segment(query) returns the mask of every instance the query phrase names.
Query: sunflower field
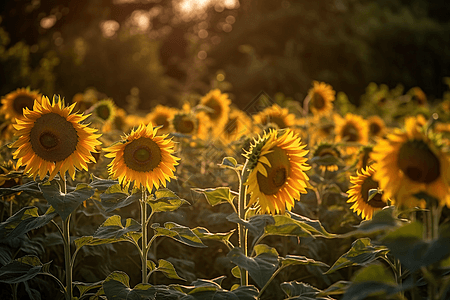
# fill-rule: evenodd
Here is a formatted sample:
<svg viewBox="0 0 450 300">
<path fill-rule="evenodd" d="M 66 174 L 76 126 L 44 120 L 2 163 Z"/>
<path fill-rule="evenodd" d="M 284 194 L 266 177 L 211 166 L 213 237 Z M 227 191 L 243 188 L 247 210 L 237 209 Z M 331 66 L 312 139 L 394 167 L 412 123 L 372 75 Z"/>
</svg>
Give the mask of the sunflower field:
<svg viewBox="0 0 450 300">
<path fill-rule="evenodd" d="M 450 295 L 450 240 L 448 223 L 450 200 L 449 146 L 450 92 L 436 105 L 431 105 L 419 87 L 406 91 L 370 84 L 363 96 L 364 104 L 356 107 L 327 83 L 314 81 L 302 103 L 285 97 L 272 98 L 262 92 L 242 110 L 231 101 L 229 95 L 218 88 L 185 102 L 181 107 L 157 105 L 147 114 L 128 113 L 112 100 L 92 91 L 78 94 L 70 101 L 59 95 L 49 97 L 29 88 L 20 88 L 2 96 L 1 163 L 0 283 L 2 299 L 379 299 L 448 299 Z"/>
</svg>

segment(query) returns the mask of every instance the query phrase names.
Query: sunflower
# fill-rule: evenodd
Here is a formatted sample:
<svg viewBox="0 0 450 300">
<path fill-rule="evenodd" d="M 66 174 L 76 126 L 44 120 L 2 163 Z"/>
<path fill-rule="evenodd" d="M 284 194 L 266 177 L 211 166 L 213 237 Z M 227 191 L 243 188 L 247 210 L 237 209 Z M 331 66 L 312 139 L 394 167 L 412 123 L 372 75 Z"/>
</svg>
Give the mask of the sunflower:
<svg viewBox="0 0 450 300">
<path fill-rule="evenodd" d="M 341 141 L 345 142 L 356 143 L 364 145 L 368 143 L 368 128 L 367 121 L 360 116 L 349 113 L 343 119 L 339 116 L 335 118 L 336 125 L 335 129 L 337 141 Z M 353 146 L 349 146 L 347 149 L 347 154 L 352 154 L 357 151 L 358 147 Z"/>
<path fill-rule="evenodd" d="M 388 135 L 386 140 L 380 140 L 374 148 L 371 156 L 377 163 L 379 168 L 374 177 L 379 183 L 384 192 L 383 195 L 384 199 L 391 198 L 400 206 L 405 207 L 413 207 L 419 205 L 418 199 L 414 195 L 423 192 L 439 200 L 440 204 L 450 206 L 450 195 L 449 184 L 450 180 L 449 163 L 448 159 L 436 145 L 436 143 L 427 137 L 423 131 L 423 127 L 419 127 L 412 118 L 405 125 L 405 130 L 398 129 L 393 133 Z"/>
<path fill-rule="evenodd" d="M 309 179 L 305 172 L 310 169 L 305 156 L 309 151 L 303 149 L 307 146 L 302 144 L 299 138 L 291 130 L 287 130 L 282 133 L 276 130 L 272 130 L 266 133 L 252 144 L 248 152 L 244 155 L 248 160 L 250 164 L 248 167 L 251 171 L 246 182 L 248 188 L 247 192 L 250 196 L 249 206 L 256 204 L 259 206 L 259 212 L 273 214 L 284 213 L 286 208 L 290 211 L 294 205 L 294 199 L 300 199 L 300 193 L 306 193 L 305 188 Z"/>
<path fill-rule="evenodd" d="M 4 96 L 1 102 L 2 106 L 0 110 L 4 113 L 6 118 L 13 121 L 17 118 L 21 118 L 23 115 L 23 111 L 25 108 L 32 109 L 36 99 L 40 103 L 42 95 L 36 90 L 32 91 L 28 88 L 20 88 Z"/>
<path fill-rule="evenodd" d="M 170 121 L 174 116 L 177 111 L 177 109 L 166 106 L 161 105 L 157 105 L 150 113 L 145 116 L 145 123 L 148 124 L 148 123 L 155 124 L 155 126 L 162 126 L 160 129 L 160 133 L 164 134 L 170 132 Z"/>
<path fill-rule="evenodd" d="M 373 213 L 378 210 L 380 210 L 387 205 L 385 201 L 380 193 L 378 193 L 369 200 L 369 191 L 373 189 L 378 189 L 378 182 L 373 179 L 373 175 L 374 175 L 376 171 L 376 165 L 372 165 L 357 172 L 357 176 L 351 177 L 350 182 L 354 185 L 346 192 L 349 196 L 347 203 L 354 203 L 350 208 L 364 219 L 368 220 L 372 219 Z"/>
<path fill-rule="evenodd" d="M 68 171 L 69 175 L 74 178 L 76 169 L 83 169 L 87 171 L 87 163 L 95 160 L 91 153 L 95 151 L 95 146 L 102 144 L 97 140 L 101 134 L 95 134 L 96 130 L 88 127 L 80 122 L 87 118 L 87 115 L 72 113 L 75 103 L 67 107 L 63 105 L 62 101 L 57 101 L 58 97 L 54 96 L 52 103 L 47 97 L 43 96 L 41 102 L 35 101 L 32 111 L 26 108 L 22 119 L 16 119 L 17 123 L 12 126 L 18 131 L 14 134 L 20 138 L 9 147 L 18 148 L 13 154 L 14 159 L 18 159 L 17 163 L 17 167 L 26 165 L 24 172 L 27 173 L 35 179 L 38 174 L 41 181 L 49 171 L 50 175 L 49 180 L 52 180 L 59 170 L 61 175 Z"/>
<path fill-rule="evenodd" d="M 423 106 L 427 104 L 427 98 L 425 94 L 421 88 L 419 87 L 414 87 L 410 89 L 407 94 L 411 97 L 411 100 L 421 106 Z"/>
<path fill-rule="evenodd" d="M 287 108 L 281 108 L 279 105 L 275 104 L 271 106 L 264 109 L 264 110 L 253 116 L 254 124 L 260 127 L 264 127 L 269 125 L 274 124 L 277 129 L 281 129 L 288 128 L 296 124 L 295 115 L 289 112 Z"/>
<path fill-rule="evenodd" d="M 0 165 L 0 187 L 3 188 L 9 188 L 14 186 L 19 185 L 22 183 L 21 174 L 14 165 L 12 161 L 7 161 L 9 162 L 5 162 Z"/>
<path fill-rule="evenodd" d="M 235 141 L 239 139 L 239 138 L 252 132 L 252 125 L 251 118 L 244 112 L 238 109 L 232 109 L 229 115 L 229 119 L 225 126 L 223 131 L 220 136 L 221 140 L 223 141 L 225 145 Z"/>
<path fill-rule="evenodd" d="M 92 112 L 93 116 L 101 120 L 105 123 L 109 123 L 113 121 L 116 115 L 117 109 L 112 99 L 105 99 L 97 102 L 89 109 L 89 112 L 93 111 Z"/>
<path fill-rule="evenodd" d="M 113 159 L 108 166 L 109 174 L 114 178 L 118 178 L 120 183 L 126 185 L 134 181 L 134 187 L 140 188 L 141 186 L 151 191 L 154 186 L 157 190 L 160 185 L 166 187 L 166 182 L 175 177 L 174 175 L 175 167 L 178 163 L 179 158 L 172 155 L 174 151 L 174 144 L 172 140 L 167 138 L 168 135 L 156 135 L 158 129 L 153 127 L 151 123 L 146 126 L 142 124 L 128 135 L 121 137 L 123 138 L 120 142 L 116 143 L 105 149 L 108 153 L 104 156 Z"/>
<path fill-rule="evenodd" d="M 357 156 L 356 167 L 358 169 L 362 169 L 367 167 L 374 163 L 374 161 L 370 156 L 373 150 L 373 146 L 369 145 L 368 145 L 360 148 L 360 149 Z"/>
<path fill-rule="evenodd" d="M 200 99 L 200 105 L 204 106 L 211 110 L 207 112 L 200 112 L 201 116 L 203 114 L 207 116 L 210 122 L 213 129 L 213 134 L 220 134 L 228 121 L 229 114 L 231 101 L 226 93 L 223 94 L 219 89 L 214 89 Z"/>
<path fill-rule="evenodd" d="M 202 114 L 195 115 L 189 112 L 181 111 L 176 113 L 171 121 L 171 132 L 175 132 L 183 134 L 188 135 L 201 139 L 206 139 L 208 132 L 208 120 L 206 116 Z"/>
<path fill-rule="evenodd" d="M 309 107 L 312 113 L 316 116 L 328 115 L 333 109 L 333 102 L 335 99 L 335 92 L 330 85 L 323 82 L 313 81 L 313 87 L 309 91 L 308 95 L 310 98 Z"/>
<path fill-rule="evenodd" d="M 384 120 L 378 116 L 374 115 L 375 116 L 372 116 L 367 119 L 369 134 L 370 137 L 383 137 L 386 131 L 386 126 Z"/>
<path fill-rule="evenodd" d="M 341 157 L 341 154 L 339 150 L 335 145 L 328 143 L 320 143 L 313 151 L 313 157 L 319 158 L 319 162 L 315 162 L 319 165 L 320 170 L 324 172 L 325 171 L 333 172 L 337 171 L 339 167 L 336 163 Z"/>
</svg>

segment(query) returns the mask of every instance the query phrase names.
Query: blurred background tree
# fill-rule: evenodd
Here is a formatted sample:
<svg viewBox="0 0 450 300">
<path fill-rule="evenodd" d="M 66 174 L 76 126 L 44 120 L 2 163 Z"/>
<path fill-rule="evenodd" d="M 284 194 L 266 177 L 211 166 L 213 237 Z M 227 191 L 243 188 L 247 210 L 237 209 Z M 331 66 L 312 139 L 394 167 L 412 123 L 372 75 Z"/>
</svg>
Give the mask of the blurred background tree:
<svg viewBox="0 0 450 300">
<path fill-rule="evenodd" d="M 421 87 L 431 99 L 440 97 L 446 88 L 442 78 L 450 75 L 450 20 L 450 7 L 445 1 L 407 0 L 322 0 L 317 1 L 229 0 L 89 0 L 70 1 L 16 0 L 1 2 L 0 7 L 0 94 L 4 95 L 17 88 L 27 86 L 49 95 L 57 92 L 70 100 L 76 94 L 92 87 L 114 99 L 119 106 L 126 106 L 130 95 L 140 98 L 139 109 L 148 110 L 158 103 L 176 105 L 189 94 L 203 95 L 212 87 L 218 85 L 233 95 L 236 104 L 246 103 L 263 90 L 270 95 L 280 92 L 302 102 L 313 80 L 326 81 L 337 90 L 345 92 L 356 105 L 370 82 L 384 83 L 392 88 L 401 83 L 407 89 L 416 86 Z"/>
</svg>

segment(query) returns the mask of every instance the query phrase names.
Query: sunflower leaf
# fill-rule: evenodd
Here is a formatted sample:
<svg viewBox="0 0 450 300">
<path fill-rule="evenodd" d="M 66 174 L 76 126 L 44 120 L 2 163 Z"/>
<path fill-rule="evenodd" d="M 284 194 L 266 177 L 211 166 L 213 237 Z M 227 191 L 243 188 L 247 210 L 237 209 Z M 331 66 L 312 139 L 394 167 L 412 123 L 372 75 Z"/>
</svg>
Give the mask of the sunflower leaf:
<svg viewBox="0 0 450 300">
<path fill-rule="evenodd" d="M 111 212 L 117 209 L 128 206 L 132 203 L 141 199 L 142 195 L 140 190 L 136 189 L 132 191 L 131 196 L 128 192 L 128 188 L 122 188 L 119 184 L 115 184 L 110 186 L 105 192 L 100 195 L 101 203 L 102 207 L 104 208 L 106 212 Z"/>
<path fill-rule="evenodd" d="M 117 180 L 105 179 L 100 178 L 93 175 L 91 176 L 92 182 L 88 184 L 93 188 L 98 190 L 99 191 L 104 191 L 106 190 L 113 185 L 118 184 L 118 182 Z"/>
<path fill-rule="evenodd" d="M 19 185 L 14 186 L 10 188 L 0 188 L 0 196 L 3 196 L 11 194 L 20 192 L 24 192 L 33 195 L 39 194 L 39 195 L 43 193 L 39 190 L 38 182 L 34 181 L 29 181 L 29 182 Z"/>
<path fill-rule="evenodd" d="M 34 265 L 22 262 L 15 260 L 0 268 L 0 282 L 9 284 L 16 283 L 24 282 L 34 277 L 40 273 L 42 269 L 42 265 Z"/>
<path fill-rule="evenodd" d="M 236 229 L 231 230 L 230 232 L 224 233 L 213 233 L 209 232 L 206 228 L 201 227 L 197 227 L 191 230 L 201 239 L 204 240 L 212 240 L 219 241 L 225 243 L 227 243 L 232 235 L 234 234 L 235 230 Z"/>
<path fill-rule="evenodd" d="M 362 238 L 353 242 L 351 249 L 340 257 L 333 265 L 325 274 L 329 274 L 343 268 L 351 266 L 364 266 L 369 264 L 378 258 L 378 257 L 385 256 L 389 250 L 383 246 L 373 246 L 370 242 L 370 238 Z"/>
<path fill-rule="evenodd" d="M 158 271 L 162 273 L 168 278 L 172 279 L 185 280 L 185 279 L 180 277 L 177 273 L 172 263 L 163 259 L 159 259 L 161 260 L 158 260 L 158 267 L 155 266 L 152 270 L 151 268 L 150 271 L 149 275 L 153 273 L 154 272 Z"/>
<path fill-rule="evenodd" d="M 202 247 L 200 248 L 206 247 L 201 240 L 192 230 L 187 227 L 177 224 L 173 222 L 166 222 L 162 228 L 157 222 L 151 225 L 154 230 L 156 236 L 166 236 L 176 240 L 184 244 L 195 247 Z"/>
<path fill-rule="evenodd" d="M 313 232 L 315 233 L 319 231 L 313 227 L 305 222 L 298 221 L 286 215 L 275 215 L 273 217 L 275 222 L 274 224 L 270 224 L 265 227 L 265 234 L 268 235 L 293 236 L 302 237 L 314 237 Z"/>
<path fill-rule="evenodd" d="M 316 295 L 320 293 L 322 291 L 318 289 L 317 288 L 305 283 L 294 281 L 290 281 L 292 282 L 285 282 L 281 283 L 281 288 L 285 294 L 289 297 L 289 299 L 303 300 L 316 299 Z M 325 298 L 319 298 L 322 299 L 332 299 L 327 297 Z"/>
<path fill-rule="evenodd" d="M 329 267 L 328 265 L 322 262 L 314 260 L 314 259 L 307 258 L 304 256 L 287 255 L 286 257 L 280 257 L 281 263 L 281 267 L 286 267 L 296 265 L 309 265 L 323 267 Z"/>
<path fill-rule="evenodd" d="M 146 201 L 151 207 L 153 212 L 160 212 L 173 211 L 177 209 L 184 204 L 190 204 L 189 202 L 177 196 L 175 193 L 168 189 L 163 188 L 156 191 L 154 197 L 153 195 L 147 198 Z"/>
<path fill-rule="evenodd" d="M 80 293 L 80 297 L 82 296 L 90 290 L 98 288 L 102 286 L 103 281 L 100 281 L 92 283 L 88 283 L 76 281 L 72 283 L 74 284 L 72 285 L 76 286 Z"/>
<path fill-rule="evenodd" d="M 339 235 L 334 234 L 327 232 L 320 222 L 319 220 L 313 220 L 308 218 L 304 216 L 299 215 L 292 212 L 288 212 L 291 217 L 291 218 L 299 222 L 309 225 L 308 229 L 312 234 L 312 235 L 316 237 L 335 238 L 339 236 Z"/>
<path fill-rule="evenodd" d="M 44 183 L 39 184 L 39 187 L 42 192 L 44 197 L 54 208 L 64 221 L 69 215 L 83 202 L 88 199 L 94 194 L 95 190 L 87 184 L 78 184 L 75 190 L 69 193 L 65 194 L 61 193 L 59 185 L 56 180 L 52 180 L 52 181 Z"/>
<path fill-rule="evenodd" d="M 126 221 L 126 228 L 122 224 L 121 217 L 118 215 L 114 215 L 107 219 L 95 232 L 93 236 L 94 238 L 103 239 L 118 239 L 131 232 L 135 232 L 141 229 L 141 225 L 133 219 L 128 218 Z"/>
<path fill-rule="evenodd" d="M 224 157 L 221 164 L 219 164 L 220 167 L 227 168 L 229 169 L 236 170 L 239 166 L 236 159 L 232 157 Z"/>
<path fill-rule="evenodd" d="M 244 254 L 240 248 L 234 248 L 226 255 L 233 263 L 242 268 L 246 269 L 249 273 L 250 277 L 255 281 L 258 286 L 262 288 L 269 280 L 278 267 L 279 265 L 278 255 L 275 249 L 264 245 L 256 245 L 255 250 L 257 254 L 255 257 L 248 257 Z"/>
<path fill-rule="evenodd" d="M 234 197 L 228 187 L 219 187 L 217 188 L 210 188 L 206 189 L 194 188 L 193 190 L 204 194 L 209 204 L 212 206 L 227 202 L 233 205 L 233 201 Z"/>
<path fill-rule="evenodd" d="M 9 218 L 4 222 L 0 224 L 0 239 L 5 241 L 9 239 L 13 239 L 21 236 L 31 230 L 39 228 L 47 224 L 56 216 L 56 212 L 47 213 L 40 216 L 38 213 L 38 207 L 24 207 Z"/>
</svg>

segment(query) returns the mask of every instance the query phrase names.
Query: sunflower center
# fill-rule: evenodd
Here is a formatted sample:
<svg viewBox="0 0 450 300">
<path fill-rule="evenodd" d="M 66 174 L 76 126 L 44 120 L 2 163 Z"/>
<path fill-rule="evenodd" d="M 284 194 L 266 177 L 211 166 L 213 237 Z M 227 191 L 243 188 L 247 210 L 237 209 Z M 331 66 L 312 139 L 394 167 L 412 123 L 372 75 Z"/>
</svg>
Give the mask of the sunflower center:
<svg viewBox="0 0 450 300">
<path fill-rule="evenodd" d="M 374 122 L 372 122 L 371 124 L 370 122 L 369 128 L 370 134 L 373 135 L 373 136 L 378 134 L 381 130 L 381 126 L 378 124 Z"/>
<path fill-rule="evenodd" d="M 40 143 L 45 149 L 49 150 L 57 146 L 60 141 L 59 140 L 57 136 L 51 132 L 44 132 L 40 135 L 39 139 Z"/>
<path fill-rule="evenodd" d="M 105 105 L 102 105 L 97 108 L 97 114 L 101 119 L 106 120 L 110 117 L 110 111 L 109 107 Z"/>
<path fill-rule="evenodd" d="M 320 151 L 318 155 L 319 157 L 332 156 L 337 156 L 336 152 L 334 150 L 330 149 L 324 149 Z"/>
<path fill-rule="evenodd" d="M 425 142 L 421 140 L 410 140 L 402 145 L 399 151 L 398 158 L 398 166 L 410 180 L 421 183 L 431 183 L 440 177 L 440 163 L 438 158 L 431 150 Z"/>
<path fill-rule="evenodd" d="M 229 120 L 225 128 L 226 132 L 230 135 L 231 135 L 237 131 L 237 118 L 234 118 Z"/>
<path fill-rule="evenodd" d="M 325 100 L 324 100 L 323 96 L 318 93 L 314 93 L 312 99 L 312 104 L 314 108 L 319 110 L 323 108 L 324 108 L 325 104 Z"/>
<path fill-rule="evenodd" d="M 127 167 L 135 171 L 142 172 L 150 172 L 159 165 L 162 160 L 161 150 L 156 142 L 149 138 L 141 137 L 135 140 L 134 140 L 125 146 L 123 155 L 125 164 Z"/>
<path fill-rule="evenodd" d="M 372 199 L 368 200 L 369 198 L 369 191 L 372 189 L 377 189 L 378 187 L 378 182 L 375 181 L 371 178 L 373 177 L 369 177 L 364 180 L 364 181 L 361 187 L 361 191 L 362 197 L 366 203 L 372 207 L 377 208 L 382 208 L 386 206 L 386 204 L 382 199 L 382 195 L 378 192 Z"/>
<path fill-rule="evenodd" d="M 56 113 L 49 113 L 43 115 L 36 120 L 30 132 L 30 140 L 31 146 L 35 154 L 47 161 L 57 162 L 62 161 L 76 151 L 78 140 L 77 132 L 73 124 L 65 118 Z"/>
<path fill-rule="evenodd" d="M 14 99 L 13 106 L 14 110 L 19 114 L 23 114 L 23 109 L 28 108 L 28 109 L 32 109 L 34 104 L 34 98 L 31 97 L 26 95 L 20 95 Z"/>
<path fill-rule="evenodd" d="M 287 125 L 283 118 L 280 116 L 270 116 L 270 115 L 264 120 L 263 124 L 266 125 L 270 123 L 273 123 L 277 125 L 279 129 L 282 129 L 287 127 Z"/>
<path fill-rule="evenodd" d="M 169 127 L 168 116 L 164 115 L 158 115 L 154 120 L 154 121 L 157 126 L 161 126 L 165 129 Z"/>
<path fill-rule="evenodd" d="M 359 137 L 358 131 L 353 124 L 346 124 L 342 130 L 342 135 L 343 139 L 350 142 L 354 142 L 358 141 Z"/>
<path fill-rule="evenodd" d="M 177 130 L 178 132 L 185 133 L 190 133 L 194 130 L 195 126 L 194 122 L 187 117 L 183 117 L 178 123 Z"/>
<path fill-rule="evenodd" d="M 270 161 L 271 167 L 265 166 L 267 173 L 267 177 L 262 174 L 258 172 L 257 175 L 257 179 L 259 186 L 261 192 L 267 195 L 273 195 L 279 192 L 280 188 L 285 184 L 289 176 L 290 167 L 289 158 L 285 151 L 278 147 L 274 147 L 271 153 L 264 156 Z"/>
<path fill-rule="evenodd" d="M 214 120 L 218 119 L 221 115 L 222 111 L 222 108 L 220 104 L 215 98 L 212 98 L 206 102 L 205 105 L 215 111 L 213 112 L 208 113 L 209 117 Z"/>
</svg>

